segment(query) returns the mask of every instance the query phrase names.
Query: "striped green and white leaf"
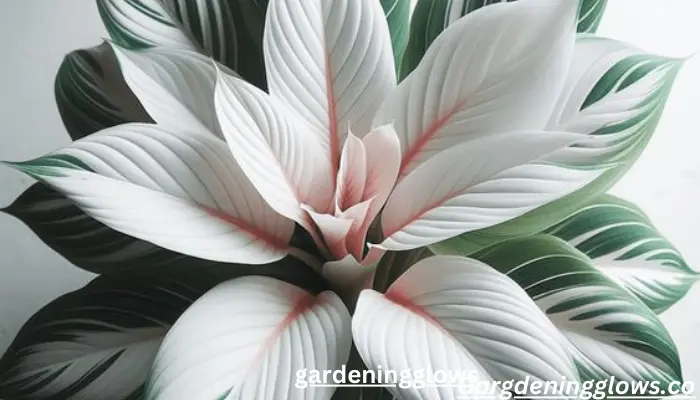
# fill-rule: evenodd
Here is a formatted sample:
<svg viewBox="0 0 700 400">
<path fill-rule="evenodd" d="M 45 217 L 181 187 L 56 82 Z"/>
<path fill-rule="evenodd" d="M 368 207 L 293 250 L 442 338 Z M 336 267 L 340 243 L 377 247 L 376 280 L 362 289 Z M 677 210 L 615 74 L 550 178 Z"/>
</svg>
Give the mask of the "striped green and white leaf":
<svg viewBox="0 0 700 400">
<path fill-rule="evenodd" d="M 335 293 L 328 291 L 315 295 L 282 281 L 266 277 L 243 277 L 222 283 L 208 292 L 188 309 L 176 322 L 166 337 L 156 357 L 145 395 L 146 400 L 195 399 L 253 399 L 326 400 L 331 398 L 334 387 L 308 387 L 302 391 L 294 386 L 298 370 L 337 370 L 347 362 L 352 342 L 350 327 L 350 314 L 341 300 Z"/>
<path fill-rule="evenodd" d="M 580 0 L 580 6 L 578 22 L 578 32 L 585 33 L 595 33 L 600 25 L 608 0 Z"/>
<path fill-rule="evenodd" d="M 24 223 L 47 245 L 77 267 L 99 274 L 134 268 L 140 268 L 144 265 L 155 268 L 193 264 L 199 266 L 208 262 L 203 260 L 193 263 L 193 259 L 178 253 L 163 249 L 149 242 L 139 240 L 116 231 L 87 215 L 65 196 L 41 183 L 37 183 L 30 187 L 9 206 L 2 211 L 17 218 Z"/>
<path fill-rule="evenodd" d="M 151 122 L 150 118 L 123 80 L 114 54 L 107 43 L 89 49 L 73 51 L 65 57 L 57 73 L 54 87 L 57 106 L 64 124 L 71 138 L 75 140 L 109 127 L 129 122 Z"/>
<path fill-rule="evenodd" d="M 656 313 L 660 313 L 681 299 L 698 279 L 700 275 L 689 267 L 677 249 L 657 231 L 647 216 L 637 207 L 631 203 L 609 195 L 605 195 L 597 198 L 554 227 L 550 228 L 547 232 L 568 242 L 590 258 L 595 266 L 635 295 Z"/>
<path fill-rule="evenodd" d="M 529 237 L 511 240 L 475 254 L 474 257 L 506 274 L 520 285 L 570 341 L 570 352 L 576 363 L 582 380 L 603 380 L 615 376 L 618 380 L 633 381 L 660 381 L 662 387 L 672 381 L 682 381 L 681 368 L 677 349 L 671 337 L 655 314 L 642 302 L 594 266 L 588 257 L 561 239 L 547 235 L 537 235 Z"/>
<path fill-rule="evenodd" d="M 409 19 L 411 11 L 411 0 L 380 0 L 385 12 L 391 36 L 392 44 L 396 67 L 398 72 L 408 42 L 409 32 Z"/>
<path fill-rule="evenodd" d="M 75 266 L 97 274 L 121 272 L 127 270 L 168 270 L 186 268 L 204 269 L 226 273 L 268 273 L 267 265 L 243 265 L 222 263 L 195 258 L 162 248 L 151 243 L 121 233 L 105 225 L 86 214 L 65 196 L 41 183 L 33 185 L 22 194 L 9 206 L 0 210 L 20 220 L 40 238 L 43 242 Z M 306 277 L 304 281 L 293 283 L 316 290 L 320 287 L 318 278 Z M 288 256 L 283 261 L 288 264 L 301 264 Z M 296 243 L 297 247 L 303 247 L 313 253 L 315 249 L 301 243 Z M 286 279 L 284 275 L 274 275 L 281 279 Z M 305 282 L 313 286 L 303 286 Z"/>
<path fill-rule="evenodd" d="M 226 143 L 212 135 L 195 134 L 191 132 L 170 132 L 150 124 L 125 124 L 87 137 L 49 155 L 31 161 L 9 164 L 56 189 L 70 198 L 85 212 L 99 221 L 120 232 L 180 253 L 213 261 L 233 263 L 264 264 L 283 258 L 289 250 L 289 241 L 294 229 L 294 223 L 273 211 L 256 191 L 233 159 Z"/>
<path fill-rule="evenodd" d="M 0 362 L 0 398 L 16 400 L 97 399 L 107 395 L 114 400 L 139 399 L 158 349 L 167 331 L 188 306 L 218 282 L 216 278 L 191 268 L 192 273 L 185 275 L 174 274 L 148 275 L 120 274 L 100 276 L 82 288 L 58 298 L 37 312 L 23 327 Z"/>
<path fill-rule="evenodd" d="M 278 280 L 286 285 L 295 285 L 315 294 L 326 290 L 326 284 L 320 275 L 301 262 L 290 258 L 272 264 L 262 265 L 204 265 L 194 262 L 190 265 L 168 265 L 167 270 L 141 263 L 140 270 L 120 271 L 100 276 L 81 289 L 63 296 L 43 308 L 27 322 L 0 361 L 0 398 L 19 400 L 102 399 L 107 392 L 113 400 L 134 400 L 143 398 L 143 386 L 147 380 L 158 349 L 169 328 L 193 301 L 220 282 L 234 278 L 256 275 Z"/>
<path fill-rule="evenodd" d="M 261 47 L 264 17 L 267 1 L 248 0 L 231 2 L 227 0 L 97 0 L 99 12 L 110 36 L 117 44 L 129 49 L 141 49 L 154 46 L 160 46 L 197 51 L 216 60 L 238 72 L 246 79 L 260 87 L 265 87 L 265 81 Z"/>
<path fill-rule="evenodd" d="M 586 170 L 590 169 L 607 168 L 606 172 L 593 182 L 582 189 L 514 220 L 487 229 L 461 236 L 435 246 L 434 250 L 441 253 L 468 254 L 501 241 L 542 231 L 556 224 L 581 207 L 592 198 L 608 190 L 631 166 L 641 154 L 654 132 L 660 118 L 673 83 L 683 61 L 656 56 L 614 40 L 582 35 L 577 42 L 573 60 L 564 89 L 548 122 L 548 129 L 588 134 L 591 140 L 565 148 L 551 154 L 545 159 L 552 163 Z"/>
<path fill-rule="evenodd" d="M 411 18 L 409 39 L 400 70 L 400 75 L 402 79 L 412 72 L 421 60 L 423 56 L 437 36 L 451 24 L 466 15 L 489 5 L 506 2 L 511 2 L 516 0 L 418 0 Z M 607 0 L 579 0 L 579 7 L 578 32 L 595 32 L 603 14 Z M 527 0 L 531 1 L 550 1 L 548 0 Z M 473 38 L 478 41 L 483 38 Z M 467 36 L 464 40 L 471 40 Z"/>
</svg>

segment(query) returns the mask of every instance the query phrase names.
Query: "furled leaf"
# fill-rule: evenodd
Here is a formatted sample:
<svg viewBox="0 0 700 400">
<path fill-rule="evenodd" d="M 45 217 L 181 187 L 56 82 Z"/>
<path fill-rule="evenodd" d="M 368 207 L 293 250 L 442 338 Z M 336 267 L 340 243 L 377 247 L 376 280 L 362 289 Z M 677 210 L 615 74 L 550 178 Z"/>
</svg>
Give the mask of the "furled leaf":
<svg viewBox="0 0 700 400">
<path fill-rule="evenodd" d="M 528 131 L 497 134 L 471 140 L 438 154 L 422 164 L 398 184 L 386 204 L 381 221 L 385 239 L 377 247 L 389 250 L 406 250 L 432 244 L 462 233 L 494 225 L 519 216 L 577 190 L 599 177 L 600 172 L 568 169 L 541 162 L 547 155 L 587 136 L 560 132 L 532 132 Z"/>
<path fill-rule="evenodd" d="M 325 283 L 319 275 L 302 263 L 289 258 L 268 265 L 188 265 L 180 264 L 158 269 L 158 266 L 142 264 L 140 271 L 121 271 L 100 276 L 84 287 L 61 297 L 43 308 L 26 323 L 0 362 L 0 398 L 16 400 L 100 399 L 109 393 L 109 399 L 120 400 L 142 399 L 144 387 L 160 344 L 169 328 L 191 303 L 215 285 L 227 279 L 250 275 L 273 277 L 317 293 L 325 290 Z"/>
<path fill-rule="evenodd" d="M 57 106 L 65 127 L 72 139 L 76 140 L 106 128 L 129 122 L 151 122 L 150 118 L 123 80 L 113 53 L 108 44 L 104 44 L 92 48 L 72 52 L 64 58 L 56 76 L 54 89 Z"/>
<path fill-rule="evenodd" d="M 679 251 L 658 232 L 649 219 L 641 210 L 631 203 L 609 195 L 598 197 L 546 232 L 567 241 L 592 260 L 593 265 L 634 294 L 656 313 L 662 312 L 681 299 L 698 279 L 699 274 L 688 266 Z"/>
<path fill-rule="evenodd" d="M 409 40 L 402 62 L 400 75 L 402 79 L 414 70 L 436 37 L 451 24 L 470 13 L 481 9 L 486 6 L 507 2 L 511 2 L 516 0 L 418 0 L 411 19 Z M 594 33 L 599 24 L 606 6 L 607 0 L 579 0 L 579 10 L 577 32 Z M 475 36 L 468 34 L 464 40 L 469 40 Z M 544 2 L 550 0 L 534 0 Z"/>
<path fill-rule="evenodd" d="M 363 136 L 371 129 L 371 119 L 384 98 L 394 87 L 396 81 L 389 29 L 379 0 L 306 0 L 303 7 L 295 0 L 277 0 L 270 4 L 265 29 L 264 50 L 270 94 L 288 107 L 306 123 L 306 129 L 317 136 L 330 162 L 331 175 L 335 176 L 339 163 L 340 151 L 349 127 L 356 135 Z"/>
<path fill-rule="evenodd" d="M 100 276 L 81 289 L 65 295 L 45 306 L 26 323 L 0 362 L 0 398 L 16 400 L 99 399 L 108 394 L 111 400 L 141 399 L 143 387 L 161 342 L 169 328 L 189 305 L 217 283 L 216 278 L 193 268 L 189 274 L 142 275 L 129 273 Z"/>
<path fill-rule="evenodd" d="M 436 371 L 440 369 L 465 373 L 471 370 L 484 380 L 545 380 L 578 379 L 576 369 L 564 346 L 566 341 L 546 316 L 514 281 L 479 261 L 456 256 L 435 256 L 421 260 L 410 268 L 383 295 L 368 288 L 361 293 L 353 319 L 353 338 L 360 354 L 368 367 L 401 371 L 408 368 Z M 453 387 L 393 388 L 387 389 L 400 398 L 423 399 L 446 399 L 459 398 L 461 381 L 455 381 Z"/>
<path fill-rule="evenodd" d="M 433 44 L 414 73 L 402 82 L 385 100 L 373 121 L 375 127 L 393 123 L 401 141 L 403 155 L 400 176 L 405 177 L 421 164 L 440 152 L 477 138 L 504 132 L 542 130 L 551 114 L 564 82 L 574 48 L 576 0 L 555 1 L 526 1 L 489 6 L 479 13 L 470 15 L 449 27 Z M 470 34 L 479 40 L 465 40 Z"/>
<path fill-rule="evenodd" d="M 409 37 L 409 19 L 411 12 L 411 0 L 380 0 L 386 16 L 391 36 L 395 64 L 398 72 Z"/>
<path fill-rule="evenodd" d="M 315 296 L 293 285 L 267 277 L 243 277 L 220 284 L 197 301 L 180 317 L 166 337 L 155 360 L 145 398 L 151 400 L 182 398 L 190 399 L 199 398 L 216 399 L 231 398 L 254 399 L 331 399 L 334 387 L 312 387 L 302 390 L 295 387 L 296 372 L 302 369 L 335 370 L 347 362 L 352 342 L 350 331 L 350 314 L 338 296 L 328 290 Z"/>
<path fill-rule="evenodd" d="M 197 51 L 218 61 L 241 74 L 243 78 L 261 88 L 265 88 L 265 80 L 262 53 L 262 38 L 267 0 L 244 0 L 240 1 L 218 0 L 97 0 L 98 9 L 109 34 L 116 43 L 128 49 L 140 49 L 156 46 L 160 46 Z"/>
<path fill-rule="evenodd" d="M 505 273 L 519 284 L 569 340 L 569 350 L 575 361 L 582 379 L 604 380 L 614 376 L 619 380 L 632 381 L 659 381 L 663 387 L 673 381 L 682 381 L 681 369 L 677 350 L 672 339 L 659 319 L 638 299 L 592 265 L 588 257 L 560 239 L 546 235 L 536 235 L 530 237 L 511 240 L 475 254 L 474 257 Z"/>
<path fill-rule="evenodd" d="M 70 146 L 35 160 L 10 164 L 65 194 L 90 216 L 118 231 L 184 254 L 213 261 L 256 264 L 264 264 L 285 257 L 294 227 L 293 222 L 274 212 L 257 193 L 233 159 L 225 143 L 212 135 L 206 135 L 165 131 L 154 125 L 128 124 L 106 130 L 75 142 Z"/>
<path fill-rule="evenodd" d="M 606 172 L 588 186 L 557 201 L 533 211 L 515 220 L 483 230 L 463 235 L 433 247 L 436 252 L 454 254 L 469 254 L 484 247 L 507 239 L 539 232 L 559 222 L 581 207 L 592 198 L 606 191 L 627 171 L 642 152 L 654 132 L 682 61 L 655 56 L 611 39 L 583 36 L 577 42 L 574 59 L 563 91 L 548 124 L 549 129 L 588 134 L 592 139 L 553 153 L 546 159 L 552 163 L 583 169 L 608 168 Z"/>
</svg>

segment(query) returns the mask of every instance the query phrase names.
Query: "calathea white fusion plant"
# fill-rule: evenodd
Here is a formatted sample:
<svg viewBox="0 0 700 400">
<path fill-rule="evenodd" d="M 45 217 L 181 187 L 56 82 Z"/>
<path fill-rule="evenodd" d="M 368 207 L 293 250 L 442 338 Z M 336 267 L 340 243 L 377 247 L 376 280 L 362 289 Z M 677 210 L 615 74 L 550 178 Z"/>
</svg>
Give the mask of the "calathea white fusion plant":
<svg viewBox="0 0 700 400">
<path fill-rule="evenodd" d="M 603 194 L 636 160 L 653 132 L 681 60 L 653 56 L 628 45 L 592 35 L 605 7 L 605 0 L 522 0 L 511 2 L 464 0 L 419 0 L 411 18 L 408 0 L 97 0 L 111 42 L 67 56 L 56 78 L 56 99 L 73 144 L 32 161 L 6 163 L 40 181 L 4 211 L 24 221 L 45 242 L 77 266 L 101 274 L 88 285 L 49 304 L 26 323 L 0 363 L 0 396 L 9 399 L 310 399 L 353 398 L 454 399 L 461 394 L 456 387 L 366 389 L 295 386 L 296 370 L 354 368 L 471 370 L 482 380 L 602 380 L 671 382 L 682 379 L 680 361 L 672 339 L 656 316 L 681 298 L 697 276 L 634 204 Z"/>
</svg>

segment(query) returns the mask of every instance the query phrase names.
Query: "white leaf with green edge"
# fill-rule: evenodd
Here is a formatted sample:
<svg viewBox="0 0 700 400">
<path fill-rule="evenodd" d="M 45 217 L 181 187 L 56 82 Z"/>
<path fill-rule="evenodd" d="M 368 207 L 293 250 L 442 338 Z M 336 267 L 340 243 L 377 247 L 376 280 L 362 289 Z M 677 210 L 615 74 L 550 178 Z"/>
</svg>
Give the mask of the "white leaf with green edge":
<svg viewBox="0 0 700 400">
<path fill-rule="evenodd" d="M 91 217 L 78 208 L 73 201 L 41 183 L 36 183 L 19 196 L 12 204 L 1 210 L 15 217 L 24 223 L 47 245 L 77 267 L 99 274 L 140 267 L 145 264 L 151 268 L 186 265 L 191 263 L 192 259 L 181 254 L 166 250 L 147 242 L 123 234 L 112 229 Z"/>
<path fill-rule="evenodd" d="M 661 235 L 642 211 L 631 203 L 609 195 L 604 195 L 595 199 L 546 232 L 567 241 L 591 259 L 593 265 L 634 294 L 656 313 L 662 312 L 681 299 L 698 279 L 700 275 L 689 267 L 678 250 Z"/>
<path fill-rule="evenodd" d="M 470 231 L 494 225 L 518 216 L 577 190 L 594 180 L 600 175 L 601 171 L 584 171 L 564 168 L 540 162 L 547 155 L 587 136 L 563 132 L 547 132 L 525 131 L 498 134 L 477 138 L 442 152 L 423 163 L 397 185 L 387 202 L 381 218 L 384 240 L 376 246 L 386 250 L 406 250 L 425 246 Z"/>
<path fill-rule="evenodd" d="M 264 51 L 270 95 L 292 110 L 306 124 L 305 129 L 314 134 L 330 160 L 329 171 L 334 177 L 338 169 L 340 152 L 349 128 L 361 137 L 369 133 L 373 116 L 385 96 L 395 87 L 396 81 L 390 34 L 385 16 L 379 0 L 306 0 L 303 7 L 297 0 L 273 0 L 269 3 L 264 40 Z"/>
<path fill-rule="evenodd" d="M 121 272 L 127 270 L 138 270 L 142 269 L 168 271 L 183 268 L 195 268 L 199 270 L 248 272 L 249 273 L 267 271 L 267 265 L 248 265 L 221 263 L 192 257 L 162 248 L 153 244 L 119 232 L 90 217 L 65 196 L 41 183 L 36 183 L 19 196 L 12 204 L 0 210 L 20 220 L 29 228 L 47 245 L 75 266 L 97 274 Z M 289 264 L 295 259 L 290 256 L 280 261 Z M 293 239 L 299 247 L 308 248 L 297 239 Z M 284 271 L 291 270 L 291 267 L 285 267 Z M 309 283 L 315 279 L 307 278 Z"/>
<path fill-rule="evenodd" d="M 659 381 L 663 387 L 673 381 L 682 381 L 681 367 L 676 346 L 660 320 L 646 305 L 594 266 L 588 257 L 561 239 L 547 235 L 537 235 L 529 237 L 511 240 L 474 254 L 476 258 L 504 273 L 519 284 L 567 338 L 570 343 L 569 350 L 577 366 L 582 380 L 605 380 L 612 376 L 625 381 Z"/>
<path fill-rule="evenodd" d="M 385 13 L 390 32 L 395 63 L 398 72 L 408 40 L 409 34 L 409 19 L 411 12 L 411 0 L 380 0 Z"/>
<path fill-rule="evenodd" d="M 501 381 L 528 379 L 532 381 L 561 380 L 563 376 L 571 380 L 579 379 L 576 368 L 565 347 L 566 341 L 546 316 L 516 283 L 487 265 L 475 260 L 454 256 L 434 256 L 422 260 L 411 267 L 382 294 L 369 289 L 361 293 L 353 320 L 353 335 L 358 351 L 368 366 L 401 371 L 406 368 L 429 368 L 434 371 L 444 368 L 453 371 L 483 371 L 483 377 Z M 455 388 L 434 388 L 402 390 L 398 388 L 388 388 L 394 395 L 402 398 L 441 399 L 454 398 Z"/>
<path fill-rule="evenodd" d="M 126 124 L 89 136 L 49 155 L 32 161 L 10 164 L 65 194 L 90 216 L 120 232 L 187 255 L 214 261 L 255 264 L 262 264 L 277 260 L 286 255 L 294 228 L 293 222 L 274 212 L 258 194 L 233 159 L 225 142 L 210 135 L 164 131 L 155 125 L 141 124 Z"/>
<path fill-rule="evenodd" d="M 151 120 L 122 78 L 114 55 L 108 44 L 104 44 L 83 50 L 77 50 L 66 55 L 57 73 L 54 88 L 56 103 L 63 122 L 71 138 L 75 140 L 109 127 L 129 122 L 150 122 Z"/>
<path fill-rule="evenodd" d="M 337 370 L 347 362 L 352 342 L 350 327 L 350 314 L 338 296 L 328 291 L 315 296 L 293 285 L 267 277 L 243 277 L 223 283 L 208 292 L 190 307 L 174 325 L 164 340 L 156 358 L 145 396 L 146 400 L 195 399 L 255 399 L 322 400 L 331 398 L 334 387 L 311 387 L 301 390 L 295 387 L 297 370 Z"/>
<path fill-rule="evenodd" d="M 463 17 L 484 7 L 496 4 L 515 1 L 516 0 L 418 0 L 411 18 L 410 31 L 407 47 L 402 61 L 400 77 L 404 78 L 415 69 L 434 40 L 451 24 Z M 599 24 L 606 6 L 607 0 L 579 0 L 579 9 L 577 31 L 591 33 L 595 32 Z"/>
<path fill-rule="evenodd" d="M 213 60 L 194 52 L 176 49 L 160 48 L 132 51 L 113 46 L 124 78 L 131 89 L 148 113 L 158 125 L 167 130 L 183 130 L 208 133 L 221 136 L 214 104 L 214 91 L 216 83 L 217 69 Z"/>
<path fill-rule="evenodd" d="M 543 129 L 551 113 L 564 81 L 574 47 L 576 0 L 544 1 L 535 0 L 495 5 L 468 16 L 451 26 L 435 41 L 417 69 L 390 94 L 379 109 L 373 121 L 375 127 L 393 123 L 401 141 L 403 155 L 400 176 L 404 177 L 421 164 L 440 152 L 473 139 L 497 133 Z M 463 40 L 468 35 L 475 40 Z"/>
<path fill-rule="evenodd" d="M 265 87 L 264 68 L 262 54 L 262 38 L 264 18 L 267 1 L 255 0 L 239 0 L 234 2 L 227 0 L 97 0 L 98 9 L 111 38 L 121 46 L 134 50 L 159 46 L 196 51 L 214 59 L 240 73 L 252 83 L 260 87 Z"/>
<path fill-rule="evenodd" d="M 192 268 L 193 273 L 182 275 L 166 275 L 112 274 L 99 277 L 80 289 L 62 296 L 44 307 L 27 322 L 0 361 L 0 397 L 15 400 L 98 399 L 108 394 L 110 399 L 119 400 L 140 399 L 153 362 L 159 347 L 167 331 L 188 306 L 218 282 L 216 278 Z"/>
<path fill-rule="evenodd" d="M 584 35 L 578 39 L 567 81 L 548 124 L 549 129 L 577 132 L 589 135 L 592 139 L 554 153 L 546 160 L 562 165 L 585 169 L 608 167 L 608 171 L 586 187 L 557 201 L 533 211 L 515 220 L 483 230 L 463 235 L 432 247 L 434 251 L 445 254 L 468 254 L 501 241 L 542 231 L 561 221 L 592 198 L 606 191 L 624 174 L 640 155 L 653 134 L 682 61 L 655 56 L 616 41 Z"/>
</svg>

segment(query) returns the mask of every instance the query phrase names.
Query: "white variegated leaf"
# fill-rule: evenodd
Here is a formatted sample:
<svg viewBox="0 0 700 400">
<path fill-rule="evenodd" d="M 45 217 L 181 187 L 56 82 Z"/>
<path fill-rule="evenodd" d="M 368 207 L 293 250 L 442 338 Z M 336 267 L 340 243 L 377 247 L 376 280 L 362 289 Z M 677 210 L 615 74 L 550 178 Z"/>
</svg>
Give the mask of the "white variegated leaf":
<svg viewBox="0 0 700 400">
<path fill-rule="evenodd" d="M 284 257 L 294 226 L 293 222 L 274 212 L 255 190 L 231 156 L 225 143 L 211 135 L 166 132 L 155 125 L 128 124 L 106 130 L 76 142 L 65 148 L 35 160 L 12 165 L 58 190 L 73 200 L 86 213 L 115 230 L 184 254 L 215 261 L 255 264 L 267 263 Z"/>
<path fill-rule="evenodd" d="M 608 195 L 596 198 L 563 221 L 545 232 L 567 241 L 589 257 L 594 265 L 615 281 L 633 293 L 656 313 L 662 312 L 681 299 L 698 279 L 698 274 L 689 267 L 678 250 L 659 233 L 645 214 L 630 202 Z"/>
<path fill-rule="evenodd" d="M 460 236 L 435 246 L 434 250 L 444 253 L 470 254 L 478 250 L 508 239 L 540 232 L 558 223 L 591 199 L 605 192 L 625 173 L 641 154 L 654 132 L 682 61 L 655 56 L 613 40 L 583 35 L 577 41 L 572 64 L 563 89 L 547 124 L 549 129 L 587 134 L 590 140 L 561 149 L 548 156 L 544 159 L 559 165 L 591 170 L 605 168 L 606 172 L 585 187 L 560 200 L 536 209 L 517 219 L 486 229 Z"/>
<path fill-rule="evenodd" d="M 114 51 L 117 56 L 123 76 L 129 86 L 153 120 L 164 129 L 208 133 L 221 136 L 214 105 L 214 92 L 216 84 L 217 70 L 214 61 L 197 53 L 178 49 L 160 48 L 133 51 L 113 46 Z"/>
<path fill-rule="evenodd" d="M 477 11 L 484 7 L 500 3 L 516 1 L 517 0 L 417 0 L 411 21 L 411 30 L 406 52 L 401 64 L 401 77 L 408 75 L 418 64 L 426 51 L 439 34 L 451 24 L 470 13 Z M 579 5 L 577 32 L 595 32 L 599 24 L 606 6 L 607 0 L 578 0 Z"/>
<path fill-rule="evenodd" d="M 565 347 L 566 341 L 545 315 L 515 282 L 481 262 L 456 256 L 434 256 L 419 261 L 390 286 L 384 295 L 368 290 L 361 293 L 353 323 L 354 336 L 359 353 L 369 365 L 399 370 L 410 367 L 436 370 L 440 368 L 448 368 L 453 371 L 464 372 L 463 368 L 483 371 L 483 376 L 498 380 L 521 380 L 527 378 L 541 381 L 579 378 L 575 366 Z M 440 389 L 433 388 L 424 390 L 390 390 L 396 395 L 409 396 L 401 398 L 453 398 L 438 393 Z M 472 365 L 464 365 L 467 359 Z M 452 388 L 444 390 L 451 394 Z"/>
<path fill-rule="evenodd" d="M 220 73 L 215 93 L 215 106 L 221 128 L 232 153 L 254 186 L 271 206 L 281 214 L 304 225 L 301 209 L 301 205 L 307 205 L 317 212 L 326 213 L 331 207 L 335 177 L 331 175 L 328 166 L 328 158 L 313 133 L 305 129 L 295 116 L 278 100 L 244 81 Z"/>
<path fill-rule="evenodd" d="M 577 141 L 586 136 L 561 132 L 543 132 L 527 131 L 497 134 L 474 139 L 439 154 L 421 165 L 399 183 L 387 202 L 382 218 L 382 226 L 385 238 L 379 246 L 389 250 L 405 250 L 435 243 L 466 232 L 484 228 L 507 221 L 583 187 L 599 176 L 600 171 L 583 171 L 564 168 L 536 161 L 550 153 Z"/>
<path fill-rule="evenodd" d="M 44 307 L 25 324 L 0 362 L 0 398 L 16 400 L 98 399 L 108 397 L 115 400 L 128 400 L 142 398 L 143 388 L 160 344 L 169 328 L 191 303 L 217 283 L 215 278 L 195 269 L 190 269 L 198 272 L 185 275 L 167 275 L 113 274 L 100 276 L 81 289 L 62 296 Z"/>
<path fill-rule="evenodd" d="M 340 151 L 349 127 L 356 134 L 362 136 L 369 132 L 372 118 L 385 96 L 394 88 L 396 81 L 391 39 L 382 7 L 378 0 L 308 0 L 302 3 L 295 0 L 271 0 L 269 5 L 264 38 L 264 50 L 270 94 L 295 112 L 306 124 L 308 129 L 316 135 L 331 162 L 332 175 L 337 170 Z"/>
<path fill-rule="evenodd" d="M 338 296 L 328 291 L 315 296 L 293 285 L 267 277 L 243 277 L 220 284 L 192 305 L 175 324 L 166 337 L 157 355 L 145 398 L 149 400 L 192 399 L 329 400 L 335 389 L 331 387 L 312 387 L 302 390 L 295 387 L 296 371 L 304 369 L 335 370 L 347 362 L 351 345 L 350 316 L 345 306 Z"/>
<path fill-rule="evenodd" d="M 577 41 L 573 59 L 562 94 L 548 123 L 548 128 L 591 135 L 592 140 L 554 153 L 548 159 L 559 164 L 583 167 L 593 167 L 603 164 L 613 164 L 636 157 L 649 140 L 669 92 L 670 86 L 680 66 L 681 61 L 652 55 L 620 42 L 591 36 L 582 36 Z"/>
<path fill-rule="evenodd" d="M 604 380 L 614 376 L 617 380 L 632 381 L 659 381 L 662 388 L 673 381 L 682 381 L 681 368 L 677 349 L 671 337 L 655 314 L 633 295 L 621 287 L 594 266 L 589 258 L 562 240 L 549 235 L 536 235 L 530 237 L 511 240 L 475 254 L 474 257 L 494 267 L 516 281 L 548 316 L 553 323 L 569 340 L 569 350 L 583 380 Z"/>
<path fill-rule="evenodd" d="M 262 52 L 262 39 L 264 16 L 268 0 L 153 0 L 97 0 L 98 8 L 103 21 L 113 41 L 125 48 L 135 50 L 157 47 L 195 51 L 212 58 L 238 72 L 246 79 L 257 86 L 264 88 L 265 82 Z"/>
<path fill-rule="evenodd" d="M 455 371 L 461 375 L 471 376 L 474 382 L 489 382 L 493 380 L 474 357 L 453 338 L 427 318 L 391 301 L 377 292 L 366 290 L 361 293 L 353 318 L 352 327 L 354 343 L 368 368 L 400 371 L 435 370 Z M 462 382 L 458 380 L 442 387 L 431 385 L 422 388 L 414 387 L 403 388 L 397 387 L 387 387 L 388 392 L 401 399 L 416 400 L 496 399 L 496 396 L 465 396 L 458 386 Z"/>
<path fill-rule="evenodd" d="M 393 122 L 401 140 L 403 154 L 401 176 L 405 176 L 432 156 L 461 143 L 491 134 L 511 131 L 543 129 L 561 89 L 573 52 L 575 33 L 576 0 L 549 1 L 545 0 L 533 0 L 493 5 L 471 14 L 451 25 L 433 44 L 419 65 L 384 102 L 374 119 L 374 126 L 380 126 Z"/>
</svg>

